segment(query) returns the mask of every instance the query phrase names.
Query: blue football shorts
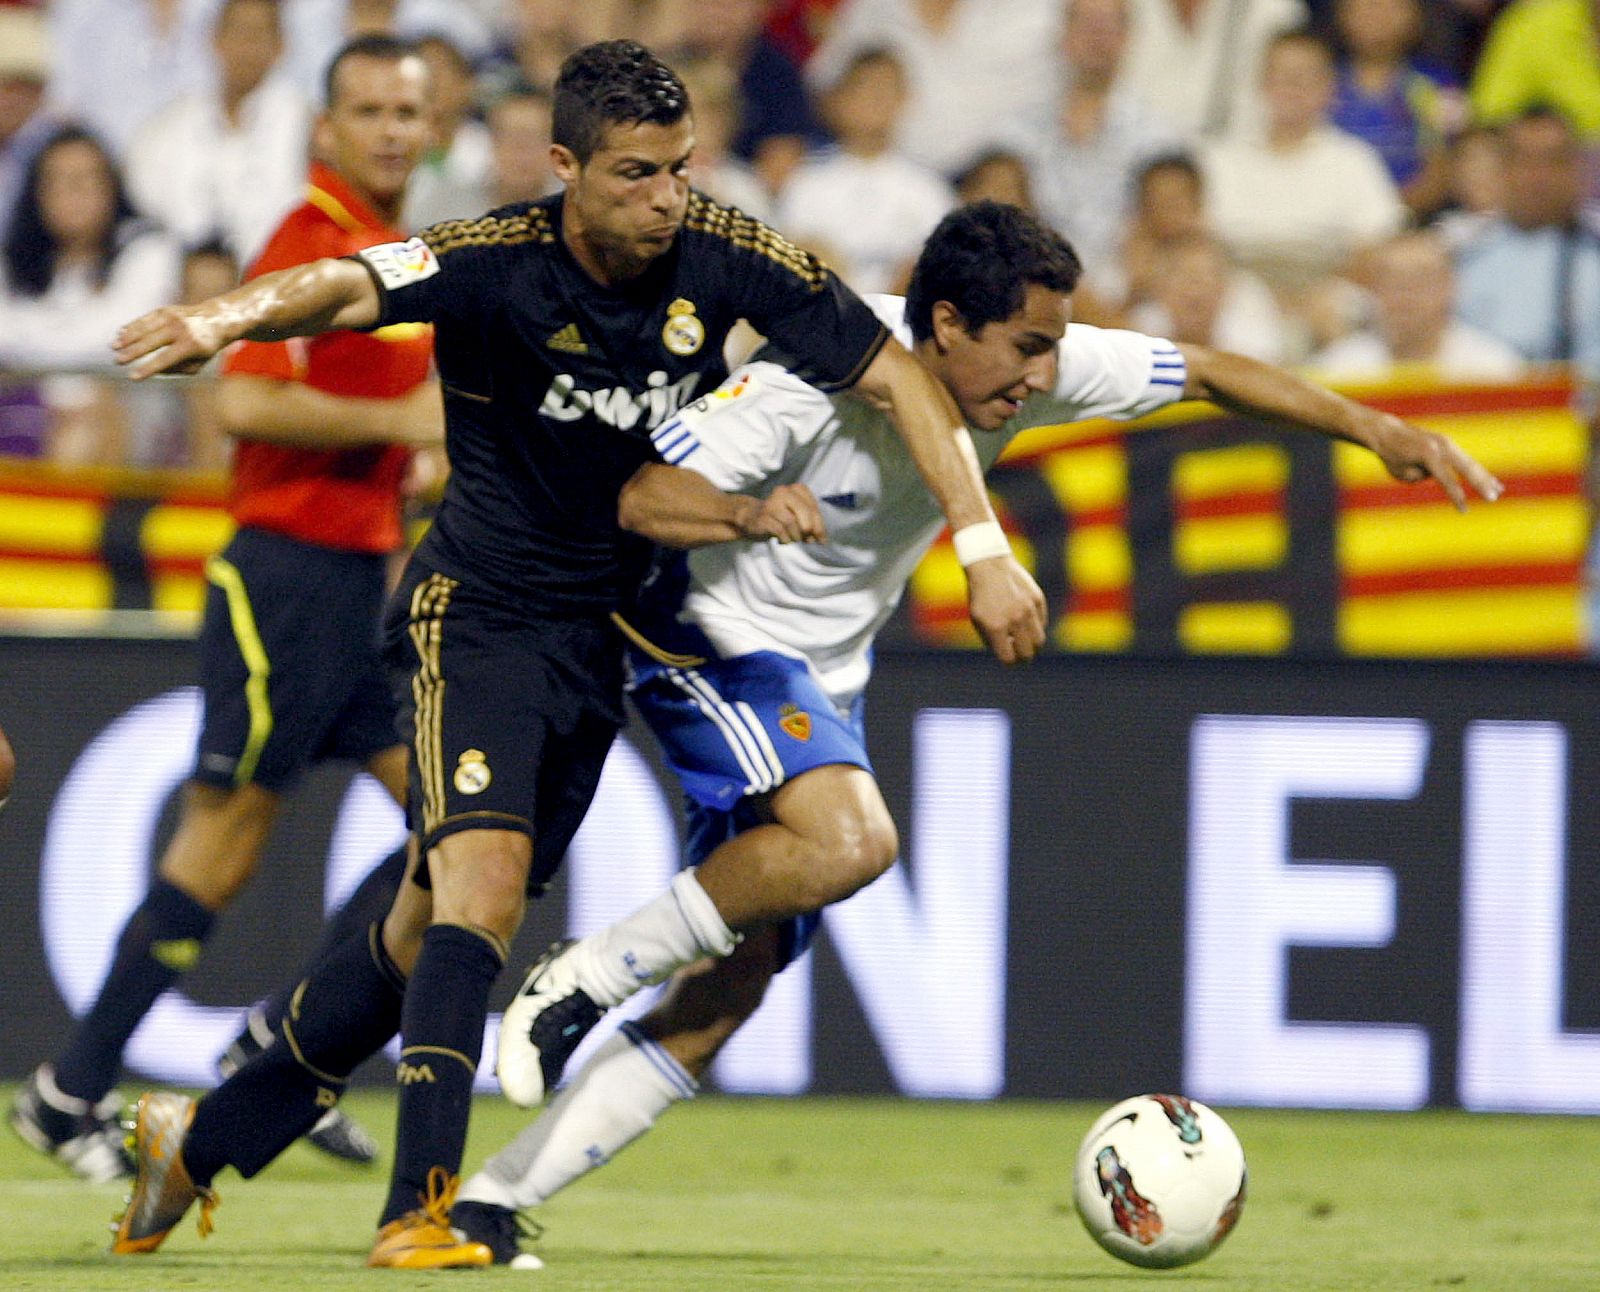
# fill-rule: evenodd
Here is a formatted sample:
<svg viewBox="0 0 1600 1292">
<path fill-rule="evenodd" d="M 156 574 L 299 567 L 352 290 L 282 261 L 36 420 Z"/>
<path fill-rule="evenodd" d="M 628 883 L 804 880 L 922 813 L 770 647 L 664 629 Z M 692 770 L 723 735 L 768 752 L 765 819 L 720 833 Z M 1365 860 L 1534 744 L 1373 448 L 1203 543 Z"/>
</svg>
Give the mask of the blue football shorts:
<svg viewBox="0 0 1600 1292">
<path fill-rule="evenodd" d="M 762 797 L 807 770 L 831 764 L 847 764 L 873 771 L 865 749 L 863 700 L 859 696 L 848 714 L 838 712 L 803 661 L 775 652 L 762 652 L 690 667 L 670 667 L 635 649 L 630 652 L 631 696 L 640 714 L 655 736 L 665 759 L 685 792 L 687 821 L 686 864 L 697 865 L 724 841 L 767 820 L 756 805 Z M 781 965 L 788 965 L 807 948 L 820 922 L 820 912 L 788 921 L 780 934 Z"/>
</svg>

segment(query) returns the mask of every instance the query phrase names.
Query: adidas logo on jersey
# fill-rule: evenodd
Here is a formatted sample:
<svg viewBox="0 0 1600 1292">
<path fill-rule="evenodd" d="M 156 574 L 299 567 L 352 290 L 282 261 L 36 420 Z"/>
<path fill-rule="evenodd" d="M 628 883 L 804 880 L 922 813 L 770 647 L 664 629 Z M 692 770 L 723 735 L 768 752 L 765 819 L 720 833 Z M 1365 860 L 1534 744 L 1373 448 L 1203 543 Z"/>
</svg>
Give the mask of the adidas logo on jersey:
<svg viewBox="0 0 1600 1292">
<path fill-rule="evenodd" d="M 588 346 L 583 340 L 575 323 L 568 323 L 549 338 L 546 343 L 547 348 L 563 352 L 577 354 L 588 354 Z"/>
</svg>

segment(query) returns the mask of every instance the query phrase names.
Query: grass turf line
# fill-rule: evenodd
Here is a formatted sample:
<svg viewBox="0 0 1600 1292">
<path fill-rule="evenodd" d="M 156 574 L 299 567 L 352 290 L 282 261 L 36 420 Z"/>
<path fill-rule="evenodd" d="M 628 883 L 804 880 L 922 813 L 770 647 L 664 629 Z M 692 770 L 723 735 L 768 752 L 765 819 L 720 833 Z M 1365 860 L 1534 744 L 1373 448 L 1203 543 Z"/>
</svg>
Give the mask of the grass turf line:
<svg viewBox="0 0 1600 1292">
<path fill-rule="evenodd" d="M 1090 1243 L 1071 1209 L 1069 1175 L 1075 1145 L 1101 1106 L 1059 1103 L 935 1104 L 896 1100 L 744 1100 L 706 1098 L 673 1110 L 646 1140 L 541 1209 L 545 1271 L 411 1274 L 362 1268 L 383 1190 L 384 1172 L 346 1168 L 299 1145 L 254 1182 L 223 1175 L 216 1233 L 202 1243 L 189 1220 L 154 1257 L 110 1258 L 103 1250 L 124 1189 L 80 1184 L 6 1135 L 0 1137 L 0 1199 L 11 1222 L 0 1250 L 0 1288 L 80 1292 L 199 1289 L 322 1292 L 329 1287 L 433 1288 L 456 1279 L 587 1292 L 702 1292 L 706 1289 L 921 1291 L 938 1287 L 990 1292 L 1069 1286 L 1135 1291 L 1178 1283 L 1230 1292 L 1461 1288 L 1474 1292 L 1555 1292 L 1596 1287 L 1594 1234 L 1600 1225 L 1600 1119 L 1229 1111 L 1251 1164 L 1250 1195 L 1240 1227 L 1215 1256 L 1183 1271 L 1143 1272 L 1115 1261 Z M 477 1101 L 468 1170 L 523 1124 L 524 1115 L 498 1099 Z M 347 1104 L 389 1147 L 393 1098 L 360 1091 Z"/>
</svg>

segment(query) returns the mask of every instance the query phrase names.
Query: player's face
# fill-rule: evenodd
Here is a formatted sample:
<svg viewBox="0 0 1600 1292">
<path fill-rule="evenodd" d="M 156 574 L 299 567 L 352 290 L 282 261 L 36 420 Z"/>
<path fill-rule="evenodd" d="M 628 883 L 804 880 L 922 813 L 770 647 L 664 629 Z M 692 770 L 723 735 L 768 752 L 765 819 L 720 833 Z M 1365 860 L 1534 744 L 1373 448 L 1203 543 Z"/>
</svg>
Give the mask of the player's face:
<svg viewBox="0 0 1600 1292">
<path fill-rule="evenodd" d="M 335 93 L 317 126 L 317 148 L 322 157 L 377 204 L 385 206 L 398 202 L 431 137 L 431 124 L 428 75 L 425 63 L 417 56 L 394 59 L 354 56 L 344 61 L 337 74 Z"/>
<path fill-rule="evenodd" d="M 566 186 L 568 234 L 619 277 L 639 272 L 670 248 L 685 219 L 689 191 L 688 164 L 694 144 L 693 120 L 688 115 L 672 125 L 645 123 L 611 125 L 588 160 L 580 163 L 569 150 L 558 145 L 552 148 L 553 169 Z"/>
<path fill-rule="evenodd" d="M 945 302 L 935 304 L 935 333 L 942 350 L 938 364 L 939 372 L 972 429 L 995 431 L 1015 415 L 1026 398 L 1054 387 L 1057 369 L 1057 349 L 1070 317 L 1070 296 L 1037 284 L 1028 284 L 1021 309 L 1007 319 L 986 324 L 971 334 L 958 314 Z"/>
</svg>

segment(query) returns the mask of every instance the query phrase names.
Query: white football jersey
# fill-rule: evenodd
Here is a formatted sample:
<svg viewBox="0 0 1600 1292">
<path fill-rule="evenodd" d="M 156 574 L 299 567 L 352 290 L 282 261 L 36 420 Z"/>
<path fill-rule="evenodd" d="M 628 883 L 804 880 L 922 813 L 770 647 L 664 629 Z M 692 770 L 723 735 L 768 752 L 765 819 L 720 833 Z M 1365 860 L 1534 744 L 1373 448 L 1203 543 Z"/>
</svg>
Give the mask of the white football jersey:
<svg viewBox="0 0 1600 1292">
<path fill-rule="evenodd" d="M 826 543 L 731 542 L 698 548 L 688 553 L 689 583 L 679 618 L 700 628 L 723 658 L 766 650 L 805 659 L 831 699 L 846 708 L 869 680 L 871 640 L 895 609 L 909 575 L 945 524 L 890 416 L 851 394 L 826 395 L 775 363 L 756 360 L 737 369 L 718 390 L 686 407 L 651 434 L 664 462 L 694 470 L 724 491 L 764 496 L 780 484 L 805 483 L 818 499 L 829 537 Z M 1131 332 L 1071 323 L 1059 347 L 1056 389 L 1033 395 L 999 431 L 971 433 L 985 472 L 1020 430 L 1094 417 L 1133 419 L 1180 399 L 1187 373 L 1181 354 L 1172 342 Z M 912 344 L 901 297 L 874 296 L 867 301 L 903 344 Z"/>
</svg>

